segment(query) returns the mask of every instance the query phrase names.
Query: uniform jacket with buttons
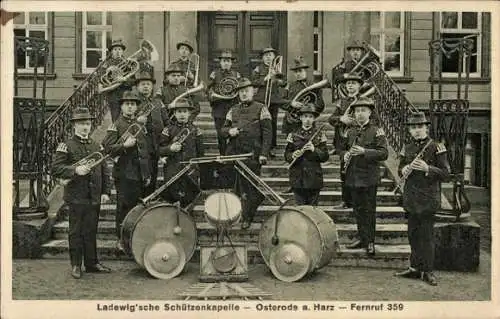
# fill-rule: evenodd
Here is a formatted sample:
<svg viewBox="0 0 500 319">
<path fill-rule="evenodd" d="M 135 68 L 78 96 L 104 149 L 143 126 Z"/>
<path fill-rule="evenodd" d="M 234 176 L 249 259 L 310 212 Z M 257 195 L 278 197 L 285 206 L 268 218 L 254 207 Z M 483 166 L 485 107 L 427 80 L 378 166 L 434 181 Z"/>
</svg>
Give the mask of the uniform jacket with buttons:
<svg viewBox="0 0 500 319">
<path fill-rule="evenodd" d="M 429 173 L 421 171 L 413 170 L 408 177 L 405 183 L 403 193 L 403 205 L 406 211 L 417 214 L 433 212 L 437 211 L 441 205 L 441 191 L 440 186 L 441 182 L 445 182 L 449 180 L 450 169 L 447 157 L 446 149 L 443 144 L 432 141 L 430 145 L 425 149 L 421 158 L 425 162 L 429 165 Z M 414 140 L 404 146 L 400 153 L 399 173 L 401 176 L 403 167 L 410 164 L 416 157 L 430 140 L 428 136 L 426 139 L 419 141 Z"/>
<path fill-rule="evenodd" d="M 264 78 L 268 75 L 269 71 L 269 66 L 261 62 L 252 72 L 251 79 L 254 85 L 259 88 L 257 94 L 254 95 L 254 100 L 264 103 L 265 98 L 265 94 L 267 82 Z M 271 103 L 277 103 L 283 100 L 282 98 L 282 94 L 280 89 L 285 87 L 287 83 L 285 79 L 283 74 L 276 74 L 272 80 L 271 97 Z"/>
<path fill-rule="evenodd" d="M 184 85 L 175 85 L 167 84 L 162 87 L 158 88 L 155 94 L 156 97 L 161 99 L 163 103 L 166 107 L 177 97 L 188 90 Z M 200 97 L 196 94 L 188 96 L 184 97 L 189 99 L 194 107 L 190 118 L 193 119 L 200 113 L 200 105 L 199 103 Z M 170 118 L 174 117 L 172 116 L 173 112 L 167 110 Z"/>
<path fill-rule="evenodd" d="M 321 164 L 327 161 L 329 157 L 327 146 L 327 139 L 325 133 L 323 132 L 315 137 L 312 141 L 315 148 L 314 152 L 306 151 L 294 164 L 289 171 L 289 175 L 290 187 L 300 189 L 321 189 L 323 186 L 323 172 Z M 310 141 L 312 136 L 316 133 L 316 129 L 312 127 L 306 130 L 302 127 L 295 132 L 288 134 L 285 152 L 285 160 L 289 163 L 293 162 L 292 154 L 297 150 L 302 149 L 304 145 Z"/>
<path fill-rule="evenodd" d="M 167 109 L 158 98 L 153 98 L 140 95 L 140 103 L 138 113 L 145 109 L 149 109 L 149 103 L 155 106 L 149 115 L 148 115 L 146 123 L 146 136 L 148 143 L 148 147 L 151 157 L 157 157 L 159 144 L 161 133 L 164 127 L 167 126 L 170 120 L 169 118 Z"/>
<path fill-rule="evenodd" d="M 82 176 L 76 174 L 76 166 L 73 165 L 90 154 L 96 152 L 103 152 L 102 147 L 90 138 L 85 140 L 75 135 L 59 145 L 54 155 L 53 160 L 52 173 L 54 177 L 62 179 L 70 179 L 70 182 L 65 186 L 63 198 L 65 202 L 73 204 L 85 204 L 98 205 L 100 202 L 100 195 L 105 194 L 110 195 L 111 190 L 110 171 L 105 160 L 99 165 L 93 168 L 89 174 Z"/>
<path fill-rule="evenodd" d="M 221 131 L 223 137 L 229 139 L 227 150 L 228 155 L 240 154 L 253 152 L 256 159 L 261 155 L 267 157 L 269 153 L 272 139 L 272 129 L 271 116 L 267 108 L 264 104 L 253 101 L 251 102 L 239 103 L 232 107 L 226 116 L 226 120 L 224 126 Z M 234 127 L 239 128 L 239 134 L 233 137 L 229 136 L 229 130 Z"/>
<path fill-rule="evenodd" d="M 339 155 L 343 157 L 346 152 L 354 145 L 362 146 L 365 150 L 365 154 L 351 157 L 350 163 L 345 172 L 345 182 L 347 186 L 354 187 L 365 187 L 374 186 L 378 184 L 380 177 L 380 166 L 388 157 L 387 141 L 383 130 L 374 124 L 373 125 L 371 119 L 367 124 L 360 126 L 357 125 L 349 128 L 346 133 L 348 135 L 343 139 Z"/>
<path fill-rule="evenodd" d="M 207 88 L 210 92 L 214 92 L 220 94 L 217 90 L 218 86 L 224 78 L 228 77 L 232 77 L 237 79 L 241 78 L 239 72 L 232 70 L 223 70 L 219 68 L 214 71 L 210 74 L 208 83 Z M 215 118 L 219 118 L 224 119 L 231 106 L 237 103 L 238 96 L 230 100 L 216 99 L 210 100 L 210 105 L 212 109 L 212 116 Z"/>
<path fill-rule="evenodd" d="M 150 174 L 151 174 L 149 166 L 150 154 L 144 130 L 136 138 L 136 144 L 128 149 L 123 146 L 124 140 L 121 138 L 131 124 L 136 123 L 134 119 L 125 118 L 122 114 L 113 125 L 108 128 L 107 133 L 103 141 L 103 145 L 106 152 L 111 154 L 111 157 L 115 159 L 115 162 L 113 166 L 113 176 L 116 181 L 121 178 L 139 181 L 145 181 L 150 178 Z"/>
</svg>

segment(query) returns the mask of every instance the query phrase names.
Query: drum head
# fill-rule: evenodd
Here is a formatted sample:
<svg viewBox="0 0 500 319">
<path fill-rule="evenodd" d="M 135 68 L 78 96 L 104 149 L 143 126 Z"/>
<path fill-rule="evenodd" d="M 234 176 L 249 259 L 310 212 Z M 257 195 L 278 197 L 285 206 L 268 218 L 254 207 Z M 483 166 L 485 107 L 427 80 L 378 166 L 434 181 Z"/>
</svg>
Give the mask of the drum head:
<svg viewBox="0 0 500 319">
<path fill-rule="evenodd" d="M 148 246 L 145 251 L 144 256 L 144 266 L 150 275 L 159 279 L 170 279 L 179 275 L 182 271 L 186 263 L 186 257 L 183 248 L 176 241 L 160 240 Z"/>
<path fill-rule="evenodd" d="M 232 271 L 236 268 L 238 260 L 237 259 L 237 255 L 235 250 L 229 247 L 219 247 L 212 252 L 212 263 L 214 267 L 218 272 L 223 273 L 227 273 Z"/>
<path fill-rule="evenodd" d="M 228 192 L 220 192 L 209 195 L 205 202 L 205 211 L 208 222 L 215 225 L 225 224 L 225 225 L 229 226 L 237 222 L 241 215 L 242 205 L 240 200 L 235 194 Z"/>
<path fill-rule="evenodd" d="M 286 243 L 279 246 L 272 250 L 270 257 L 270 269 L 276 278 L 285 282 L 294 282 L 299 280 L 305 276 L 308 272 L 310 267 L 310 259 L 302 247 L 294 243 Z"/>
</svg>

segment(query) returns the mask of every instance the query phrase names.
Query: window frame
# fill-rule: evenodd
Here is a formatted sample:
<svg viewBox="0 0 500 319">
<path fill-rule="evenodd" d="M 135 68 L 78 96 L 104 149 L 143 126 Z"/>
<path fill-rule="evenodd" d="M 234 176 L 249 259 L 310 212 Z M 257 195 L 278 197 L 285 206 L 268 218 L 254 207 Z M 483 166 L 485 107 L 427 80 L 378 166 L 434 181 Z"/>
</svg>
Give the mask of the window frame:
<svg viewBox="0 0 500 319">
<path fill-rule="evenodd" d="M 24 24 L 15 24 L 13 20 L 13 30 L 17 30 L 21 29 L 25 30 L 25 36 L 29 38 L 29 31 L 44 31 L 45 35 L 45 40 L 49 41 L 48 51 L 47 58 L 47 67 L 46 74 L 50 77 L 56 77 L 53 73 L 54 57 L 53 53 L 54 51 L 53 30 L 54 22 L 53 24 L 54 16 L 53 12 L 45 11 L 26 11 L 22 12 L 16 12 L 20 14 L 24 14 Z M 45 24 L 29 24 L 29 12 L 43 12 L 45 15 Z M 29 67 L 29 55 L 26 58 L 26 65 L 28 65 L 28 68 L 17 68 L 18 76 L 28 78 L 34 76 L 35 67 Z M 37 77 L 43 77 L 43 67 L 37 67 Z"/>
<path fill-rule="evenodd" d="M 323 15 L 323 11 L 314 11 L 312 15 L 317 15 L 317 19 L 312 19 L 317 21 L 317 25 L 314 25 L 313 21 L 313 63 L 312 67 L 313 71 L 313 74 L 323 74 L 323 22 L 324 20 Z M 314 37 L 317 37 L 317 48 L 315 51 L 314 44 Z M 313 68 L 315 63 L 317 64 L 317 68 Z"/>
<path fill-rule="evenodd" d="M 77 47 L 76 54 L 76 68 L 74 77 L 79 78 L 83 78 L 95 71 L 95 68 L 89 68 L 86 66 L 87 60 L 86 54 L 88 50 L 86 40 L 87 40 L 86 33 L 88 31 L 97 31 L 102 33 L 101 42 L 101 56 L 105 59 L 108 53 L 106 42 L 106 32 L 112 32 L 112 24 L 107 25 L 108 15 L 113 13 L 110 11 L 103 11 L 101 17 L 101 25 L 87 25 L 87 12 L 77 12 L 75 17 L 76 23 L 76 43 Z M 91 51 L 100 51 L 96 49 Z"/>
</svg>

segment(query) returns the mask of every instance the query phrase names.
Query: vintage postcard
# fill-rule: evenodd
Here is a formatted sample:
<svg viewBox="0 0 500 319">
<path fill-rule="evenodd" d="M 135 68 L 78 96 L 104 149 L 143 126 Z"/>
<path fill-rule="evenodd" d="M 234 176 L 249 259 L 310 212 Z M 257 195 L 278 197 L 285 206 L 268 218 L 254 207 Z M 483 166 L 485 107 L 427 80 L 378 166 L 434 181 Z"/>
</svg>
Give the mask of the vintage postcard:
<svg viewBox="0 0 500 319">
<path fill-rule="evenodd" d="M 242 316 L 306 318 L 498 318 L 498 217 L 495 213 L 496 108 L 498 104 L 499 4 L 493 1 L 336 1 L 3 1 L 2 8 L 1 82 L 2 176 L 2 318 L 220 318 Z"/>
</svg>

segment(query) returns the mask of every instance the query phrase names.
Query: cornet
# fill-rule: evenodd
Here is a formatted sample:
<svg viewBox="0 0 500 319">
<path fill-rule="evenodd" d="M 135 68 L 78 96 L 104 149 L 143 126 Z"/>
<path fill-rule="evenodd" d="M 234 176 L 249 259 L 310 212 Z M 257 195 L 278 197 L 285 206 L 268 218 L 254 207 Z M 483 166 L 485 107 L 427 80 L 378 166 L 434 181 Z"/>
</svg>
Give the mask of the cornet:
<svg viewBox="0 0 500 319">
<path fill-rule="evenodd" d="M 281 74 L 282 72 L 282 63 L 283 57 L 281 56 L 276 56 L 272 62 L 269 67 L 268 76 L 269 78 L 266 83 L 265 100 L 265 104 L 268 108 L 270 106 L 272 89 L 272 82 L 273 84 L 272 77 L 273 73 L 276 74 Z"/>
<path fill-rule="evenodd" d="M 193 85 L 194 87 L 198 86 L 199 75 L 200 63 L 200 57 L 197 53 L 192 53 L 189 58 L 187 68 L 185 75 L 185 82 L 184 84 L 187 88 L 188 84 L 188 76 L 190 72 L 191 66 L 191 64 L 194 64 L 195 72 Z"/>
<path fill-rule="evenodd" d="M 86 166 L 91 170 L 102 163 L 104 161 L 108 158 L 109 158 L 109 155 L 104 155 L 100 152 L 94 152 L 73 164 L 71 166 L 75 168 L 79 166 Z M 65 186 L 72 180 L 70 179 L 60 179 L 59 182 L 60 185 Z"/>
</svg>

